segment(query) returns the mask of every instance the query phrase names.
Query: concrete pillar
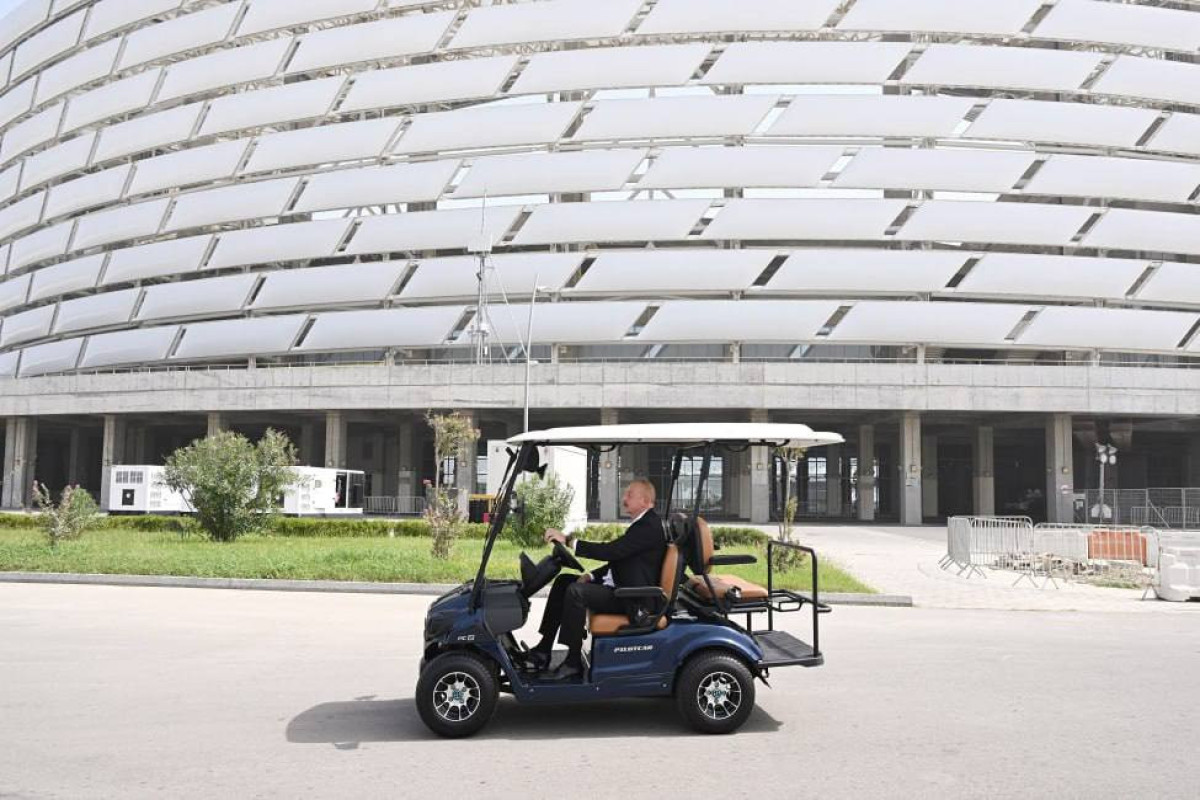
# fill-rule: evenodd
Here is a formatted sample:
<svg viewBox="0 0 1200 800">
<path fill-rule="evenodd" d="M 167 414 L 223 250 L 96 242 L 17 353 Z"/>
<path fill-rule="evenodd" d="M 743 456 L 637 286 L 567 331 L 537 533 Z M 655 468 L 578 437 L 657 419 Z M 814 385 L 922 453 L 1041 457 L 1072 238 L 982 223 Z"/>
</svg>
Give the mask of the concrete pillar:
<svg viewBox="0 0 1200 800">
<path fill-rule="evenodd" d="M 989 426 L 979 426 L 976 431 L 974 447 L 973 508 L 976 516 L 993 516 L 995 511 L 994 446 L 994 429 Z"/>
<path fill-rule="evenodd" d="M 459 509 L 462 514 L 466 515 L 469 509 L 469 502 L 470 496 L 475 490 L 477 451 L 477 443 L 467 446 L 467 452 L 461 453 L 456 459 L 455 485 Z M 472 411 L 462 411 L 461 413 L 473 427 L 478 427 L 478 415 Z"/>
<path fill-rule="evenodd" d="M 212 436 L 227 429 L 227 419 L 225 413 L 214 411 L 207 412 L 207 436 Z"/>
<path fill-rule="evenodd" d="M 30 417 L 8 418 L 6 425 L 6 434 L 3 495 L 3 507 L 11 509 L 21 509 L 29 507 L 32 502 L 32 485 L 36 475 L 37 419 Z"/>
<path fill-rule="evenodd" d="M 827 461 L 826 478 L 827 513 L 829 517 L 838 518 L 842 516 L 841 478 L 842 456 L 842 445 L 834 445 L 825 448 Z"/>
<path fill-rule="evenodd" d="M 104 425 L 102 449 L 102 462 L 100 504 L 102 510 L 108 510 L 110 501 L 110 487 L 112 466 L 123 463 L 126 438 L 126 424 L 124 420 L 114 415 L 105 415 L 104 420 Z"/>
<path fill-rule="evenodd" d="M 149 431 L 145 425 L 140 425 L 133 431 L 133 460 L 135 464 L 142 465 L 147 464 L 148 454 L 148 437 Z"/>
<path fill-rule="evenodd" d="M 308 466 L 315 466 L 320 462 L 317 456 L 316 447 L 315 424 L 309 420 L 301 424 L 300 431 L 299 451 L 298 458 L 300 464 Z"/>
<path fill-rule="evenodd" d="M 1186 464 L 1187 486 L 1192 487 L 1200 487 L 1200 436 L 1191 436 L 1188 441 L 1187 462 Z"/>
<path fill-rule="evenodd" d="M 858 520 L 863 521 L 874 521 L 876 512 L 875 501 L 875 488 L 876 484 L 875 469 L 875 429 L 873 424 L 864 424 L 859 426 L 858 445 L 858 467 L 857 482 Z"/>
<path fill-rule="evenodd" d="M 618 472 L 619 464 L 619 449 L 598 454 L 599 464 L 598 492 L 599 496 L 599 514 L 602 521 L 617 521 L 620 517 L 620 501 L 621 489 Z M 616 409 L 600 409 L 600 425 L 618 425 L 619 415 Z"/>
<path fill-rule="evenodd" d="M 328 411 L 326 415 L 325 468 L 346 468 L 347 462 L 347 421 L 342 411 Z"/>
<path fill-rule="evenodd" d="M 1074 520 L 1073 498 L 1074 484 L 1072 418 L 1070 414 L 1053 414 L 1047 418 L 1045 430 L 1046 446 L 1046 505 L 1047 521 L 1053 523 L 1068 523 Z"/>
<path fill-rule="evenodd" d="M 82 465 L 83 433 L 81 429 L 77 427 L 70 430 L 69 437 L 67 468 L 67 484 L 75 485 L 81 483 L 83 479 Z"/>
<path fill-rule="evenodd" d="M 938 489 L 938 452 L 937 437 L 933 435 L 922 435 L 921 440 L 922 488 L 922 509 L 923 517 L 928 518 L 937 517 L 940 511 Z"/>
<path fill-rule="evenodd" d="M 756 446 L 749 449 L 750 465 L 749 490 L 750 521 L 754 524 L 764 524 L 770 522 L 770 498 L 771 450 L 765 446 Z M 768 423 L 770 414 L 764 409 L 753 409 L 750 414 L 750 422 L 755 423 Z"/>
<path fill-rule="evenodd" d="M 418 495 L 417 479 L 418 457 L 415 446 L 416 439 L 414 435 L 415 421 L 411 419 L 405 419 L 400 422 L 398 429 L 397 472 L 397 484 L 396 489 L 398 497 L 413 497 Z"/>
<path fill-rule="evenodd" d="M 923 523 L 922 506 L 922 453 L 921 418 L 918 412 L 905 412 L 900 426 L 899 487 L 900 522 L 904 525 L 919 525 Z"/>
</svg>

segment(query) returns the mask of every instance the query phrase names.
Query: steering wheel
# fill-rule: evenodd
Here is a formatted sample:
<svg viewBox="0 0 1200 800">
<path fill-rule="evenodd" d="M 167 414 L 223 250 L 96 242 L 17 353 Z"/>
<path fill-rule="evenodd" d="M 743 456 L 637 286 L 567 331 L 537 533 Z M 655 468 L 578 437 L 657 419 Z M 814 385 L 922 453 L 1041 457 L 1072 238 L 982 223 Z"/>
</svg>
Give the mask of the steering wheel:
<svg viewBox="0 0 1200 800">
<path fill-rule="evenodd" d="M 584 568 L 569 549 L 560 542 L 556 541 L 553 546 L 553 556 L 562 566 L 582 572 Z"/>
</svg>

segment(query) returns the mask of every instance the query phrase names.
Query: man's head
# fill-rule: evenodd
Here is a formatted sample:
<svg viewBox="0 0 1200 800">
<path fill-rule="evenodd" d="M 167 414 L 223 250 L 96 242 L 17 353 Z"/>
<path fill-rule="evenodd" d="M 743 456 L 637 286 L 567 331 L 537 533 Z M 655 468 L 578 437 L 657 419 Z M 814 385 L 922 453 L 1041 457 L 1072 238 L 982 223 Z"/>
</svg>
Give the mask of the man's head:
<svg viewBox="0 0 1200 800">
<path fill-rule="evenodd" d="M 623 508 L 630 517 L 635 517 L 654 506 L 656 499 L 656 492 L 652 483 L 644 479 L 638 479 L 631 482 L 627 487 L 623 496 Z"/>
</svg>

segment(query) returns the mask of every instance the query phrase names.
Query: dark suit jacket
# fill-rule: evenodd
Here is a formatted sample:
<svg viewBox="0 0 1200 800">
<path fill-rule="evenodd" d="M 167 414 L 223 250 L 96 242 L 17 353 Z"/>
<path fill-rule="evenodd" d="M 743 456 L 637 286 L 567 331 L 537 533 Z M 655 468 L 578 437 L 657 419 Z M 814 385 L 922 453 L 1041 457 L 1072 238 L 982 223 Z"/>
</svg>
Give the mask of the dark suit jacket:
<svg viewBox="0 0 1200 800">
<path fill-rule="evenodd" d="M 611 542 L 599 543 L 580 540 L 575 543 L 575 554 L 581 557 L 610 562 L 593 572 L 593 579 L 600 584 L 606 572 L 611 572 L 617 587 L 659 586 L 662 564 L 666 550 L 666 541 L 661 519 L 651 508 L 636 522 L 631 525 L 622 536 Z"/>
</svg>

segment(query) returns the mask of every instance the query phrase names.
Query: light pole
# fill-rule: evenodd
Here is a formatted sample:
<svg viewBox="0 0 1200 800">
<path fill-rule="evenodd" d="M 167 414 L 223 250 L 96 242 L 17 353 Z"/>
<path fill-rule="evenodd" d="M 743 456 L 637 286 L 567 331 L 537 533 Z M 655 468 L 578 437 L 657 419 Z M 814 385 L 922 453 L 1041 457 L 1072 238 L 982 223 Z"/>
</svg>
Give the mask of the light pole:
<svg viewBox="0 0 1200 800">
<path fill-rule="evenodd" d="M 530 390 L 532 357 L 532 336 L 534 317 L 534 312 L 537 296 L 539 290 L 546 291 L 544 287 L 538 285 L 540 272 L 535 277 L 529 308 L 526 339 L 524 344 L 525 354 L 524 408 L 523 423 L 524 433 L 529 431 Z"/>
<path fill-rule="evenodd" d="M 1098 521 L 1104 522 L 1105 513 L 1105 467 L 1109 464 L 1115 465 L 1117 461 L 1116 455 L 1118 451 L 1115 446 L 1096 443 L 1097 459 L 1099 463 L 1099 501 L 1095 509 Z"/>
</svg>

